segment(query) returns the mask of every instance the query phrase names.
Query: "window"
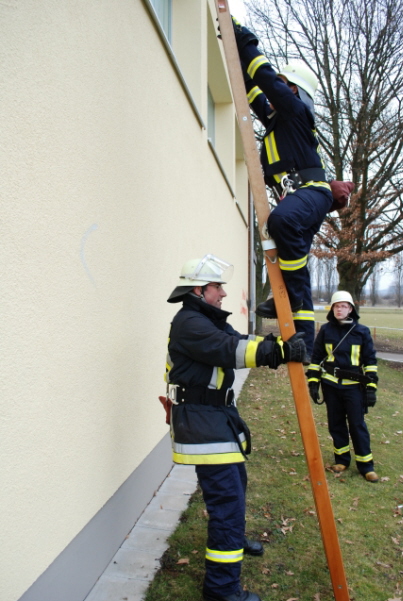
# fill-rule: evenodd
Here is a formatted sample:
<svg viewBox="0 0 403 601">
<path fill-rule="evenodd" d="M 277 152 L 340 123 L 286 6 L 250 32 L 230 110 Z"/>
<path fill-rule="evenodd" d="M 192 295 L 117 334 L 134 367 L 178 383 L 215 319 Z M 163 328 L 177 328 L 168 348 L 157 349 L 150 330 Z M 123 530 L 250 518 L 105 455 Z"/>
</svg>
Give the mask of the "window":
<svg viewBox="0 0 403 601">
<path fill-rule="evenodd" d="M 172 23 L 172 0 L 150 0 L 153 6 L 157 15 L 161 25 L 167 37 L 167 38 L 171 43 Z"/>
</svg>

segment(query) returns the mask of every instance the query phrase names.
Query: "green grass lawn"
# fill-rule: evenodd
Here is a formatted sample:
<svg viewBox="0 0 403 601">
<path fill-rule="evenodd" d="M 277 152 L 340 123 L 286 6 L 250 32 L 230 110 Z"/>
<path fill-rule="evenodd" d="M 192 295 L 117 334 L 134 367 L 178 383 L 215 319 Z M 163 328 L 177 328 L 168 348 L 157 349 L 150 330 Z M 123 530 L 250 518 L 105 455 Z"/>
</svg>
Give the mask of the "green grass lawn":
<svg viewBox="0 0 403 601">
<path fill-rule="evenodd" d="M 324 553 L 309 477 L 286 367 L 282 366 L 276 371 L 265 368 L 251 370 L 238 402 L 239 409 L 252 431 L 253 451 L 247 464 L 249 478 L 247 516 L 247 533 L 264 544 L 264 557 L 246 557 L 243 564 L 242 582 L 247 588 L 259 594 L 263 601 L 330 601 L 334 599 L 329 571 Z M 353 464 L 345 474 L 337 476 L 326 468 L 329 489 L 351 601 L 401 601 L 403 584 L 403 509 L 403 463 L 403 371 L 380 360 L 379 365 L 380 384 L 377 403 L 367 417 L 376 469 L 381 481 L 375 484 L 365 482 Z M 147 592 L 146 601 L 202 601 L 201 593 L 207 521 L 205 507 L 199 490 L 197 490 L 170 541 L 170 546 L 162 560 L 162 566 Z M 327 430 L 325 406 L 314 406 L 313 410 L 325 468 L 333 463 L 332 443 Z"/>
</svg>

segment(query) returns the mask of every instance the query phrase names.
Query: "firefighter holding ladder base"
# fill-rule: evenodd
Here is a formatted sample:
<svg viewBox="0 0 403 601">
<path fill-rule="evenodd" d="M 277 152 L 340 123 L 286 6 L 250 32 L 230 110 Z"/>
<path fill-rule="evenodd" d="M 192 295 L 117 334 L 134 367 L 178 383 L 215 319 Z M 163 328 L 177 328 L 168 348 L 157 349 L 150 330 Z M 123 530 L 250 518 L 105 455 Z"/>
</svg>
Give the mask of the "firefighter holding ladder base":
<svg viewBox="0 0 403 601">
<path fill-rule="evenodd" d="M 242 65 L 249 104 L 266 129 L 261 151 L 261 161 L 265 182 L 271 189 L 278 204 L 270 214 L 267 224 L 269 234 L 276 244 L 279 262 L 290 301 L 296 330 L 304 332 L 308 355 L 312 353 L 314 337 L 314 316 L 309 273 L 307 266 L 308 256 L 312 242 L 333 202 L 330 184 L 326 180 L 324 165 L 318 153 L 318 140 L 316 135 L 313 98 L 318 84 L 315 74 L 302 62 L 292 60 L 277 74 L 266 57 L 257 49 L 258 40 L 252 32 L 233 19 L 235 37 Z M 262 317 L 277 318 L 274 300 L 271 298 L 257 306 L 256 313 Z M 307 356 L 305 363 L 310 363 Z"/>
<path fill-rule="evenodd" d="M 242 589 L 240 578 L 243 554 L 260 555 L 264 552 L 261 543 L 245 538 L 245 500 L 247 481 L 245 460 L 251 449 L 249 429 L 239 415 L 234 399 L 233 383 L 235 369 L 266 366 L 276 369 L 279 364 L 291 361 L 301 362 L 305 352 L 304 342 L 298 333 L 285 342 L 271 334 L 265 337 L 239 334 L 226 322 L 230 314 L 220 307 L 226 294 L 223 288 L 232 275 L 232 265 L 209 254 L 201 259 L 187 261 L 183 266 L 178 283 L 168 299 L 170 303 L 182 302 L 182 307 L 174 317 L 170 329 L 166 372 L 167 392 L 166 407 L 170 422 L 174 463 L 194 465 L 209 515 L 203 594 L 205 601 L 260 601 L 259 595 Z"/>
</svg>

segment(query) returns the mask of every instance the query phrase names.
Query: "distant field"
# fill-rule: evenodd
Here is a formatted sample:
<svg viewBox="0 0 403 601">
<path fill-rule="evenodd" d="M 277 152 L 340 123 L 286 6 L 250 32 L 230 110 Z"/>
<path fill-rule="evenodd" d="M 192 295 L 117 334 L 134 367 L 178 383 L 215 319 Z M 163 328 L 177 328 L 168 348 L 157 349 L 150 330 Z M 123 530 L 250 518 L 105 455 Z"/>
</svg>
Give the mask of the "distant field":
<svg viewBox="0 0 403 601">
<path fill-rule="evenodd" d="M 377 350 L 381 350 L 395 352 L 403 352 L 403 310 L 394 308 L 366 308 L 364 307 L 360 309 L 360 323 L 368 326 L 374 339 Z M 319 329 L 319 326 L 326 321 L 327 310 L 323 311 L 319 310 L 314 312 Z"/>
<path fill-rule="evenodd" d="M 403 310 L 394 308 L 368 308 L 360 308 L 360 323 L 369 327 L 374 340 L 376 349 L 379 351 L 403 353 Z M 265 335 L 272 331 L 275 335 L 279 333 L 277 322 L 273 320 L 263 320 L 262 329 L 262 333 Z M 328 307 L 323 310 L 315 310 L 316 326 L 318 332 L 321 325 L 326 322 L 326 316 L 328 312 Z"/>
<path fill-rule="evenodd" d="M 401 329 L 403 330 L 403 310 L 399 309 L 392 309 L 384 308 L 386 309 L 361 308 L 359 312 L 360 316 L 360 323 L 361 323 L 370 327 L 381 327 Z M 315 311 L 315 316 L 317 320 L 323 323 L 326 321 L 327 309 L 323 311 L 319 310 Z"/>
</svg>

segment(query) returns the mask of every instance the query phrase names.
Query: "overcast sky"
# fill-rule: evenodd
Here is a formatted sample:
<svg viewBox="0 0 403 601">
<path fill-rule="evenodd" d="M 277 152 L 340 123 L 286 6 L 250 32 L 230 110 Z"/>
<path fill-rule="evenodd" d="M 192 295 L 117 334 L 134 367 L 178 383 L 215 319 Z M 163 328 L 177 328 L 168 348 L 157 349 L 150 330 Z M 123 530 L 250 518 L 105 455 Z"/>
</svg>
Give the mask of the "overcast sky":
<svg viewBox="0 0 403 601">
<path fill-rule="evenodd" d="M 228 0 L 228 5 L 230 9 L 232 15 L 241 21 L 245 19 L 246 13 L 243 0 Z"/>
</svg>

